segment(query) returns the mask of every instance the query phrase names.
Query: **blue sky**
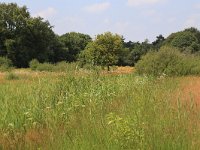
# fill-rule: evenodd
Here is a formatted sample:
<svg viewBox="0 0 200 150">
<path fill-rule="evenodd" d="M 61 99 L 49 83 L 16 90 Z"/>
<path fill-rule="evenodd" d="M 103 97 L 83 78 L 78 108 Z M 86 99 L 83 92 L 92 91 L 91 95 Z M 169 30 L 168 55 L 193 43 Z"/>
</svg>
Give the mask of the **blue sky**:
<svg viewBox="0 0 200 150">
<path fill-rule="evenodd" d="M 182 30 L 185 28 L 193 26 L 199 29 L 200 27 L 200 0 L 3 0 L 5 1 L 0 0 L 0 2 L 15 2 L 21 6 L 26 5 L 31 13 L 32 16 L 40 16 L 49 21 L 54 27 L 55 32 L 60 35 L 69 32 L 74 31 L 88 34 L 93 37 L 98 34 L 104 32 L 109 31 L 123 35 L 126 40 L 137 41 L 143 41 L 146 39 L 153 41 L 157 35 L 162 34 L 166 37 L 171 33 Z"/>
</svg>

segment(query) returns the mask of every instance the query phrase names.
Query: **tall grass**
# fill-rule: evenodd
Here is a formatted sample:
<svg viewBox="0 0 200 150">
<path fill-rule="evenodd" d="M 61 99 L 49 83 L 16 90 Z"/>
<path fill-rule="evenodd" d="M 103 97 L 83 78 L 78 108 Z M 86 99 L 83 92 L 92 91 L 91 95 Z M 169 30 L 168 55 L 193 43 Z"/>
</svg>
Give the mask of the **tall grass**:
<svg viewBox="0 0 200 150">
<path fill-rule="evenodd" d="M 199 119 L 198 111 L 192 106 L 187 108 L 178 98 L 176 92 L 179 80 L 170 78 L 166 79 L 156 79 L 149 77 L 140 77 L 133 74 L 128 75 L 106 76 L 101 76 L 94 74 L 86 76 L 74 76 L 70 75 L 55 76 L 54 79 L 50 76 L 41 77 L 28 81 L 19 80 L 18 82 L 8 82 L 0 84 L 0 99 L 1 103 L 0 108 L 0 149 L 81 149 L 171 149 L 196 149 L 200 146 L 199 137 L 199 129 L 198 125 Z"/>
<path fill-rule="evenodd" d="M 79 66 L 78 63 L 67 63 L 63 61 L 64 62 L 59 62 L 55 64 L 47 63 L 39 63 L 39 61 L 38 61 L 35 59 L 31 61 L 29 65 L 31 69 L 31 70 L 38 71 L 56 72 L 72 72 L 76 70 L 78 70 Z"/>
</svg>

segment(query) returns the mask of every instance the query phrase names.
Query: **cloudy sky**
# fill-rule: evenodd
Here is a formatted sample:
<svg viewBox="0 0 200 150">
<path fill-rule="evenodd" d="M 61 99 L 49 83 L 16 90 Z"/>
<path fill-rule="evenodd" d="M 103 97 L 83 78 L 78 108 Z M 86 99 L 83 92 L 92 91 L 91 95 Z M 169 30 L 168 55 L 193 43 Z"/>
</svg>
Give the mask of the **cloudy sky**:
<svg viewBox="0 0 200 150">
<path fill-rule="evenodd" d="M 162 34 L 166 37 L 171 33 L 178 31 L 191 26 L 195 27 L 200 29 L 200 0 L 3 0 L 5 1 L 0 0 L 0 2 L 15 2 L 21 6 L 26 5 L 31 13 L 32 16 L 40 16 L 49 21 L 54 27 L 54 31 L 58 34 L 62 34 L 73 31 L 90 34 L 93 38 L 97 34 L 109 31 L 123 35 L 128 42 L 128 40 L 135 41 L 143 41 L 146 39 L 153 41 L 157 35 Z"/>
</svg>

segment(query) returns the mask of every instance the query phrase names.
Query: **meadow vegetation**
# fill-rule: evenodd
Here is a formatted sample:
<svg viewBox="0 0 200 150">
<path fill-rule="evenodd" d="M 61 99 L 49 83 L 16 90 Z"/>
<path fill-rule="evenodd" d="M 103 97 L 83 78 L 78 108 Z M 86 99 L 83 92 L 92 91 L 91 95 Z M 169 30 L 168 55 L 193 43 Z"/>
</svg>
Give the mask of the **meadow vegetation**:
<svg viewBox="0 0 200 150">
<path fill-rule="evenodd" d="M 200 73 L 200 56 L 198 55 L 189 54 L 181 53 L 179 49 L 171 47 L 163 47 L 158 51 L 152 51 L 148 53 L 144 56 L 139 61 L 136 65 L 136 68 L 139 74 L 147 75 L 160 76 L 164 74 L 164 75 L 173 76 L 178 76 L 195 75 L 199 75 Z"/>
<path fill-rule="evenodd" d="M 61 74 L 52 72 L 46 72 L 34 74 L 35 72 L 29 71 L 29 75 L 26 77 L 18 73 L 19 80 L 9 80 L 1 81 L 0 88 L 0 98 L 1 102 L 0 109 L 0 148 L 3 149 L 197 149 L 200 145 L 199 138 L 200 132 L 198 124 L 199 120 L 199 112 L 198 108 L 192 100 L 188 101 L 189 105 L 180 99 L 181 91 L 179 91 L 180 83 L 180 79 L 163 77 L 158 78 L 143 76 L 139 76 L 135 73 L 112 75 L 99 74 L 92 72 L 88 74 L 80 70 L 67 72 Z"/>
<path fill-rule="evenodd" d="M 93 39 L 87 34 L 72 32 L 58 36 L 53 30 L 49 22 L 40 17 L 31 17 L 26 6 L 19 6 L 14 3 L 0 3 L 0 102 L 0 150 L 16 150 L 20 149 L 41 150 L 60 150 L 64 149 L 77 150 L 120 150 L 124 149 L 151 150 L 177 150 L 200 149 L 200 130 L 199 87 L 200 83 L 199 77 L 188 77 L 200 75 L 200 31 L 195 28 L 189 28 L 172 34 L 165 38 L 161 35 L 157 36 L 155 41 L 151 43 L 147 40 L 140 42 L 125 41 L 122 35 L 115 34 L 108 32 L 98 35 Z M 191 78 L 195 79 L 190 84 Z"/>
</svg>

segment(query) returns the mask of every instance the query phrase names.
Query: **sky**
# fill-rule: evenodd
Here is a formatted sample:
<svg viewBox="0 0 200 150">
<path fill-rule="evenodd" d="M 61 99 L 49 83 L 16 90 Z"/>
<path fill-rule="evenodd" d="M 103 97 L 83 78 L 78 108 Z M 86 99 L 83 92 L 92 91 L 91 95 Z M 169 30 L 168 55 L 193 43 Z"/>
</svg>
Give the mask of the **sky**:
<svg viewBox="0 0 200 150">
<path fill-rule="evenodd" d="M 65 33 L 74 31 L 77 32 L 88 34 L 93 37 L 98 34 L 100 34 L 108 31 L 122 35 L 126 41 L 144 41 L 146 38 L 150 41 L 154 41 L 159 34 L 162 34 L 165 38 L 170 34 L 184 29 L 190 27 L 195 27 L 200 29 L 200 0 L 4 0 L 0 0 L 0 2 L 4 2 L 8 3 L 13 2 L 17 3 L 20 6 L 26 5 L 29 11 L 33 17 L 39 16 L 50 22 L 50 24 L 54 26 L 53 31 L 54 29 L 55 33 L 61 35 Z"/>
</svg>

